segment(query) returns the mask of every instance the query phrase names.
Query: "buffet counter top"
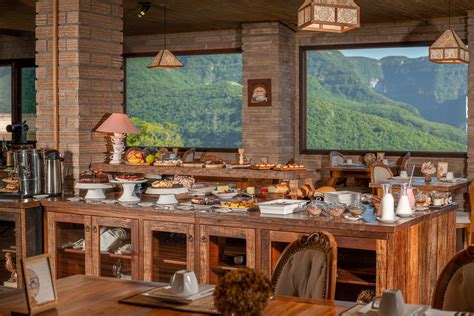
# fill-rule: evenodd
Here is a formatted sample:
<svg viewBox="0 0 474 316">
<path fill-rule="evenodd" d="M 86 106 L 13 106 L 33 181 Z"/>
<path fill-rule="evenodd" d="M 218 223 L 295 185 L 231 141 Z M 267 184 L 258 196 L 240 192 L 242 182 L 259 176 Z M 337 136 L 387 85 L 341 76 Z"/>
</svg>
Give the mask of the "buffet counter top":
<svg viewBox="0 0 474 316">
<path fill-rule="evenodd" d="M 153 219 L 165 217 L 179 218 L 182 222 L 195 222 L 199 219 L 202 224 L 218 224 L 234 226 L 240 226 L 245 223 L 245 227 L 267 228 L 271 226 L 279 226 L 288 228 L 289 226 L 328 229 L 334 229 L 358 232 L 360 236 L 362 232 L 385 233 L 393 233 L 432 219 L 439 216 L 455 211 L 458 207 L 456 203 L 440 208 L 433 208 L 427 211 L 416 211 L 412 217 L 402 218 L 395 224 L 386 224 L 380 222 L 371 214 L 358 221 L 353 221 L 342 218 L 334 219 L 325 216 L 311 217 L 304 211 L 286 215 L 278 215 L 262 214 L 258 211 L 235 211 L 223 213 L 215 209 L 201 210 L 181 210 L 177 209 L 171 210 L 161 207 L 147 207 L 124 205 L 119 203 L 107 204 L 99 202 L 69 201 L 65 198 L 48 198 L 40 201 L 43 206 L 56 212 L 72 213 L 84 215 L 94 215 L 130 218 L 148 218 Z"/>
</svg>

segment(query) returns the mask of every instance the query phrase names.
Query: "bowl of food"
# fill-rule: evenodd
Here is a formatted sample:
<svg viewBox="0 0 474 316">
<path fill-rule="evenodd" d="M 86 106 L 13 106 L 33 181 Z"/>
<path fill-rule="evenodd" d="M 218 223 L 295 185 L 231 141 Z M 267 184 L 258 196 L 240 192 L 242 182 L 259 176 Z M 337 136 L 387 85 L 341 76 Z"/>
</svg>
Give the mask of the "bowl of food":
<svg viewBox="0 0 474 316">
<path fill-rule="evenodd" d="M 217 191 L 218 190 L 212 191 L 212 193 L 213 195 L 221 200 L 230 200 L 236 197 L 239 193 L 237 190 L 235 190 L 229 189 L 231 190 Z"/>
<path fill-rule="evenodd" d="M 342 204 L 330 204 L 327 208 L 327 212 L 331 218 L 336 219 L 341 218 L 343 214 L 345 211 L 345 206 Z"/>
<path fill-rule="evenodd" d="M 322 201 L 318 200 L 314 201 L 313 201 L 306 205 L 305 210 L 309 216 L 316 217 L 320 216 L 321 213 L 327 208 L 328 204 Z"/>
<path fill-rule="evenodd" d="M 364 213 L 365 209 L 363 204 L 359 203 L 352 203 L 354 204 L 350 204 L 348 207 L 349 212 L 354 216 L 360 216 Z"/>
</svg>

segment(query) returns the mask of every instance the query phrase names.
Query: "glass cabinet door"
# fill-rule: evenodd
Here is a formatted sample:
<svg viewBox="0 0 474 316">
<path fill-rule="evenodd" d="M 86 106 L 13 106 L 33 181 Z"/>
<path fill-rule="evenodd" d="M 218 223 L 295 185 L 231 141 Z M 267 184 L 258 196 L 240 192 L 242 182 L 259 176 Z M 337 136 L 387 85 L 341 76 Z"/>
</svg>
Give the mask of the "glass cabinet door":
<svg viewBox="0 0 474 316">
<path fill-rule="evenodd" d="M 144 228 L 145 233 L 144 242 L 144 280 L 169 283 L 171 277 L 176 271 L 183 270 L 194 271 L 194 224 L 173 223 L 149 221 L 145 221 Z"/>
<path fill-rule="evenodd" d="M 48 249 L 53 258 L 53 270 L 56 274 L 56 278 L 58 279 L 78 274 L 91 274 L 91 262 L 90 257 L 91 241 L 90 236 L 91 226 L 90 228 L 91 217 L 87 216 L 58 213 L 48 213 L 48 230 L 50 234 L 48 237 Z"/>
<path fill-rule="evenodd" d="M 138 220 L 112 218 L 92 217 L 92 249 L 93 275 L 108 277 L 113 277 L 123 279 L 139 279 L 138 270 Z"/>
<path fill-rule="evenodd" d="M 0 216 L 0 248 L 1 252 L 0 265 L 0 286 L 12 287 L 15 288 L 22 284 L 18 282 L 19 275 L 16 271 L 16 267 L 17 259 L 21 253 L 21 248 L 20 250 L 17 243 L 19 231 L 17 233 L 16 225 L 19 220 L 19 216 L 11 215 L 2 213 Z"/>
<path fill-rule="evenodd" d="M 201 282 L 204 283 L 216 284 L 219 278 L 229 271 L 237 269 L 242 269 L 246 267 L 255 268 L 255 229 L 249 229 L 212 226 L 203 225 L 200 229 L 200 245 L 201 265 L 200 269 L 201 275 Z"/>
</svg>

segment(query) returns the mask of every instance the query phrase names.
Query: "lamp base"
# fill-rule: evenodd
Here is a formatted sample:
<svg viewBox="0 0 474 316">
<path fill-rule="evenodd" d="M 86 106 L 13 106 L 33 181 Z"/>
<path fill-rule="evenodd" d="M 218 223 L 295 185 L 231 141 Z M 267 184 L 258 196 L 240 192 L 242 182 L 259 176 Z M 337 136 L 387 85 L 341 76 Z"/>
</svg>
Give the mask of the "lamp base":
<svg viewBox="0 0 474 316">
<path fill-rule="evenodd" d="M 110 160 L 109 164 L 121 164 L 125 161 L 122 160 L 122 155 L 124 152 L 125 146 L 123 142 L 126 136 L 125 134 L 119 133 L 114 133 L 111 137 L 112 147 L 113 145 L 113 151 L 111 157 L 110 155 L 111 162 Z"/>
</svg>

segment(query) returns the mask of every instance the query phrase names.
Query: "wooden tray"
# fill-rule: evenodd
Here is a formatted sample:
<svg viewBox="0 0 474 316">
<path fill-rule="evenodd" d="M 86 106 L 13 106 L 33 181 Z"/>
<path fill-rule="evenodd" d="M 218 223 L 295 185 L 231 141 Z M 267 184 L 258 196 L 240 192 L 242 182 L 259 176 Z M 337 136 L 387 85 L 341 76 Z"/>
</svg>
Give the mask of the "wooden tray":
<svg viewBox="0 0 474 316">
<path fill-rule="evenodd" d="M 208 169 L 221 169 L 225 167 L 225 164 L 205 164 L 205 166 L 204 167 Z"/>
<path fill-rule="evenodd" d="M 183 167 L 188 168 L 202 168 L 204 167 L 204 163 L 183 163 L 179 166 Z"/>
</svg>

